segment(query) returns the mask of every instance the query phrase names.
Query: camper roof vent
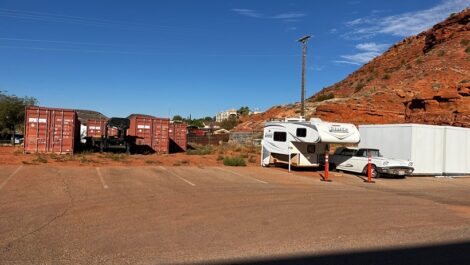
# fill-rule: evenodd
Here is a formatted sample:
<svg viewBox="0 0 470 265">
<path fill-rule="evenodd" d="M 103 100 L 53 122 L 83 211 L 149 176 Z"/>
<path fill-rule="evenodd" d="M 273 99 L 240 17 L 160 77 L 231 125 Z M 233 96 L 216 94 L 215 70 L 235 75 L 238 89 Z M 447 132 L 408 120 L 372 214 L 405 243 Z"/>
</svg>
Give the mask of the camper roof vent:
<svg viewBox="0 0 470 265">
<path fill-rule="evenodd" d="M 305 121 L 304 117 L 300 116 L 298 118 L 296 117 L 289 118 L 285 118 L 285 122 L 300 122 Z"/>
<path fill-rule="evenodd" d="M 323 121 L 319 118 L 312 118 L 311 117 L 310 122 L 321 122 Z"/>
</svg>

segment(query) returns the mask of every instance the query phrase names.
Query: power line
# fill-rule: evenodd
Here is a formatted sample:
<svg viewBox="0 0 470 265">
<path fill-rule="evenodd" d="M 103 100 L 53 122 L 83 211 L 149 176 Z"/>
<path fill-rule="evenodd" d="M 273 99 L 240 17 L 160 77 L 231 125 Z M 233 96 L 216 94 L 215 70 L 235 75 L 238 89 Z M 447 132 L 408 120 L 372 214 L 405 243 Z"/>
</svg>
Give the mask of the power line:
<svg viewBox="0 0 470 265">
<path fill-rule="evenodd" d="M 207 29 L 193 28 L 173 26 L 166 26 L 132 22 L 125 22 L 113 20 L 86 17 L 65 15 L 33 11 L 10 9 L 0 8 L 0 17 L 18 18 L 19 19 L 36 20 L 50 22 L 65 23 L 83 25 L 87 26 L 106 27 L 116 28 L 125 30 L 148 31 L 159 31 L 166 30 L 164 31 L 177 30 L 190 30 L 191 32 L 198 31 L 207 31 Z"/>
<path fill-rule="evenodd" d="M 56 51 L 69 51 L 74 52 L 97 53 L 107 53 L 126 54 L 149 55 L 157 55 L 180 56 L 184 56 L 207 57 L 298 57 L 298 55 L 280 54 L 202 54 L 204 53 L 199 54 L 195 53 L 191 54 L 183 53 L 170 53 L 142 52 L 128 51 L 106 50 L 82 49 L 58 48 L 39 47 L 27 46 L 18 46 L 4 45 L 0 45 L 0 48 L 11 49 L 26 49 L 33 50 Z"/>
</svg>

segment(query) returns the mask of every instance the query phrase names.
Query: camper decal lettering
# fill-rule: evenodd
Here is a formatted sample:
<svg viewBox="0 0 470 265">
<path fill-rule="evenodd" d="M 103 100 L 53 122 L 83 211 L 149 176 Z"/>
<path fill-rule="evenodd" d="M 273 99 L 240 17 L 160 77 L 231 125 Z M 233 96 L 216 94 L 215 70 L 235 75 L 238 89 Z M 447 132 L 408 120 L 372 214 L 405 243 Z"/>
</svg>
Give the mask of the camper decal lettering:
<svg viewBox="0 0 470 265">
<path fill-rule="evenodd" d="M 347 133 L 350 131 L 347 128 L 343 127 L 336 126 L 332 126 L 329 128 L 329 132 L 334 133 Z"/>
</svg>

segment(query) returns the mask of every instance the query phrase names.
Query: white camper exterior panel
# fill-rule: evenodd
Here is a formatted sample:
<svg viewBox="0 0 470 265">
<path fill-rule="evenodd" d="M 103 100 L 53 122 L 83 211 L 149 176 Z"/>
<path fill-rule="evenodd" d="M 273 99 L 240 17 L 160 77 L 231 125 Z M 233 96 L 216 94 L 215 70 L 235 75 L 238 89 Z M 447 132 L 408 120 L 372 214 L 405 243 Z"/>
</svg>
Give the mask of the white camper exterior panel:
<svg viewBox="0 0 470 265">
<path fill-rule="evenodd" d="M 278 163 L 282 163 L 298 167 L 318 167 L 329 148 L 329 144 L 333 143 L 356 144 L 360 141 L 359 130 L 352 124 L 323 122 L 319 119 L 312 119 L 308 122 L 301 117 L 299 118 L 289 118 L 282 121 L 274 121 L 266 122 L 261 143 L 262 152 L 261 157 L 261 165 L 266 166 Z"/>
</svg>

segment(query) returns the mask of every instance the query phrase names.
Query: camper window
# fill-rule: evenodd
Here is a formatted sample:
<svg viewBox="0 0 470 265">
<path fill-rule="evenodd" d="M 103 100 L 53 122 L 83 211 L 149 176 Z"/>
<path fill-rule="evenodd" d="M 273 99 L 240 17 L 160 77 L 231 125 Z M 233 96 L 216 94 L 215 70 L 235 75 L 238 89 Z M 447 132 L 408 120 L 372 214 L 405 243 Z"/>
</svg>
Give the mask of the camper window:
<svg viewBox="0 0 470 265">
<path fill-rule="evenodd" d="M 286 132 L 274 132 L 274 138 L 273 136 L 274 141 L 285 142 L 286 140 Z"/>
<path fill-rule="evenodd" d="M 307 133 L 307 132 L 306 128 L 297 128 L 296 132 L 296 136 L 299 137 L 306 137 Z"/>
</svg>

